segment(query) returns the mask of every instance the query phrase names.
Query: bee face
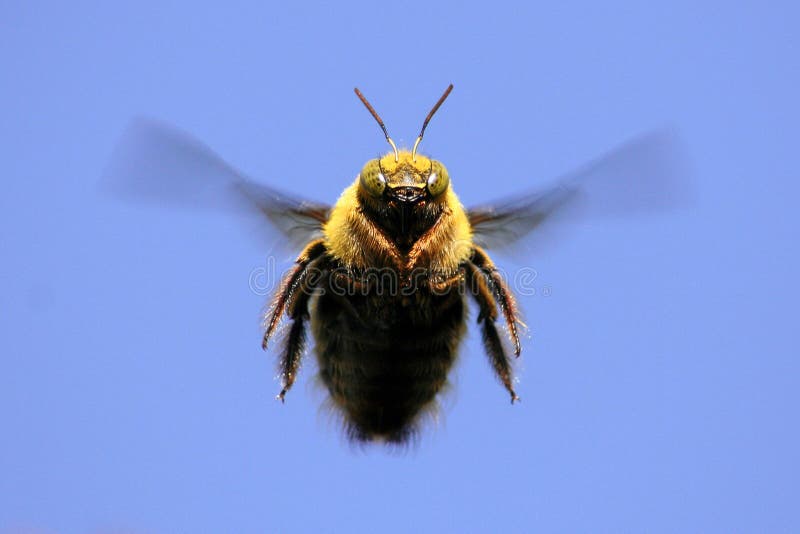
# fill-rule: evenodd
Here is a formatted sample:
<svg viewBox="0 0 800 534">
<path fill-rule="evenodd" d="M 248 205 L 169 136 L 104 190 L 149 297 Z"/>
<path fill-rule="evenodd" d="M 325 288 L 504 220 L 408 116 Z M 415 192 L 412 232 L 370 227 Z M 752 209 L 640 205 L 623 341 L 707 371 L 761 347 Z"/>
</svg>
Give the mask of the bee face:
<svg viewBox="0 0 800 534">
<path fill-rule="evenodd" d="M 375 199 L 383 199 L 390 203 L 414 204 L 439 197 L 449 188 L 449 175 L 443 164 L 422 155 L 415 155 L 407 151 L 401 151 L 396 155 L 392 152 L 382 157 L 371 160 L 366 163 L 360 174 L 359 181 L 359 188 L 366 194 Z"/>
</svg>

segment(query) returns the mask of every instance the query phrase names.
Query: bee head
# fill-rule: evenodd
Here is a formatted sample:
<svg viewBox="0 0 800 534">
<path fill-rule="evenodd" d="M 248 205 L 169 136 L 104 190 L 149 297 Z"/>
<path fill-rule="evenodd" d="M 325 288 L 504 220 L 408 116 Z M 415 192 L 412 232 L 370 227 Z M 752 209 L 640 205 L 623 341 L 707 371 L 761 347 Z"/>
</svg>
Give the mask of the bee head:
<svg viewBox="0 0 800 534">
<path fill-rule="evenodd" d="M 411 204 L 440 197 L 449 187 L 449 175 L 444 165 L 437 161 L 421 155 L 415 155 L 408 151 L 399 151 L 396 156 L 394 152 L 389 153 L 381 158 L 368 161 L 360 173 L 359 182 L 360 189 L 372 198 Z"/>
<path fill-rule="evenodd" d="M 412 150 L 399 151 L 391 138 L 382 120 L 360 91 L 356 88 L 355 93 L 377 121 L 393 151 L 382 157 L 368 161 L 359 175 L 359 189 L 374 199 L 383 199 L 391 204 L 399 203 L 403 205 L 415 204 L 421 201 L 438 197 L 449 188 L 449 176 L 444 166 L 439 162 L 417 154 L 417 149 L 424 135 L 425 130 L 430 120 L 452 90 L 453 86 L 451 83 L 423 121 L 423 125 Z"/>
</svg>

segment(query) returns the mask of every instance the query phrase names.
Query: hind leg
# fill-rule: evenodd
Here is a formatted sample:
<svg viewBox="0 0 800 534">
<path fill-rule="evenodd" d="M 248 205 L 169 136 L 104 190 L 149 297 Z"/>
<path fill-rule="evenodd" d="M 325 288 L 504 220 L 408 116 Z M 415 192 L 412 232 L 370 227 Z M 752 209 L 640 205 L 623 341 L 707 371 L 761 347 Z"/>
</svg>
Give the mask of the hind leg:
<svg viewBox="0 0 800 534">
<path fill-rule="evenodd" d="M 497 310 L 498 304 L 494 297 L 494 293 L 490 287 L 488 275 L 472 262 L 468 262 L 464 265 L 466 286 L 479 306 L 478 322 L 481 326 L 481 333 L 485 349 L 496 374 L 510 394 L 512 404 L 519 399 L 513 387 L 513 372 L 510 359 L 507 355 L 500 336 L 496 328 Z"/>
</svg>

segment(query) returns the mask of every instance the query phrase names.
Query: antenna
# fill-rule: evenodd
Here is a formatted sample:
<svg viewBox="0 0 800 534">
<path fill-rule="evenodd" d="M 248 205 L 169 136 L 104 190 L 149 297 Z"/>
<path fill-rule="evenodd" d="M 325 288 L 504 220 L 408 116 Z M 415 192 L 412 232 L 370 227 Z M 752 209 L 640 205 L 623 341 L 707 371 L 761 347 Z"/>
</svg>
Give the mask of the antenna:
<svg viewBox="0 0 800 534">
<path fill-rule="evenodd" d="M 412 152 L 412 160 L 415 161 L 415 157 L 418 146 L 423 138 L 425 130 L 429 122 L 435 113 L 439 108 L 451 92 L 453 88 L 453 84 L 451 83 L 444 92 L 443 94 L 428 114 L 424 121 L 419 135 L 414 145 Z"/>
<path fill-rule="evenodd" d="M 395 157 L 395 162 L 399 161 L 399 156 L 397 147 L 390 137 L 384 124 L 380 117 L 358 88 L 353 89 L 356 94 L 378 123 L 382 130 L 387 141 L 393 149 Z M 442 102 L 440 101 L 436 108 Z M 452 89 L 452 84 L 450 88 Z"/>
</svg>

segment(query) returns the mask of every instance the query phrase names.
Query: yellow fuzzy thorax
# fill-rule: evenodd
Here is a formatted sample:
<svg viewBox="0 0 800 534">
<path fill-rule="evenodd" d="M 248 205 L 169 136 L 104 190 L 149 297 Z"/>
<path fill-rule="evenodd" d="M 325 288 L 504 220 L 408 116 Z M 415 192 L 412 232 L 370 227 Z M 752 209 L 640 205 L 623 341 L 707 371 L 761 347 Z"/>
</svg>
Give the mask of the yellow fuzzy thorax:
<svg viewBox="0 0 800 534">
<path fill-rule="evenodd" d="M 341 194 L 323 228 L 328 253 L 348 268 L 359 269 L 391 267 L 406 269 L 420 268 L 436 273 L 452 274 L 458 270 L 460 264 L 469 258 L 472 252 L 472 230 L 465 210 L 451 187 L 432 201 L 443 203 L 446 207 L 434 231 L 435 233 L 425 249 L 412 250 L 407 257 L 403 256 L 405 264 L 399 266 L 392 261 L 381 232 L 362 212 L 359 199 L 359 189 L 360 177 L 356 177 L 356 181 Z M 409 151 L 401 151 L 397 163 L 392 152 L 381 158 L 381 167 L 387 175 L 410 166 L 419 171 L 427 171 L 431 165 L 431 159 L 418 154 L 414 162 Z M 390 241 L 388 247 L 395 247 Z"/>
</svg>

